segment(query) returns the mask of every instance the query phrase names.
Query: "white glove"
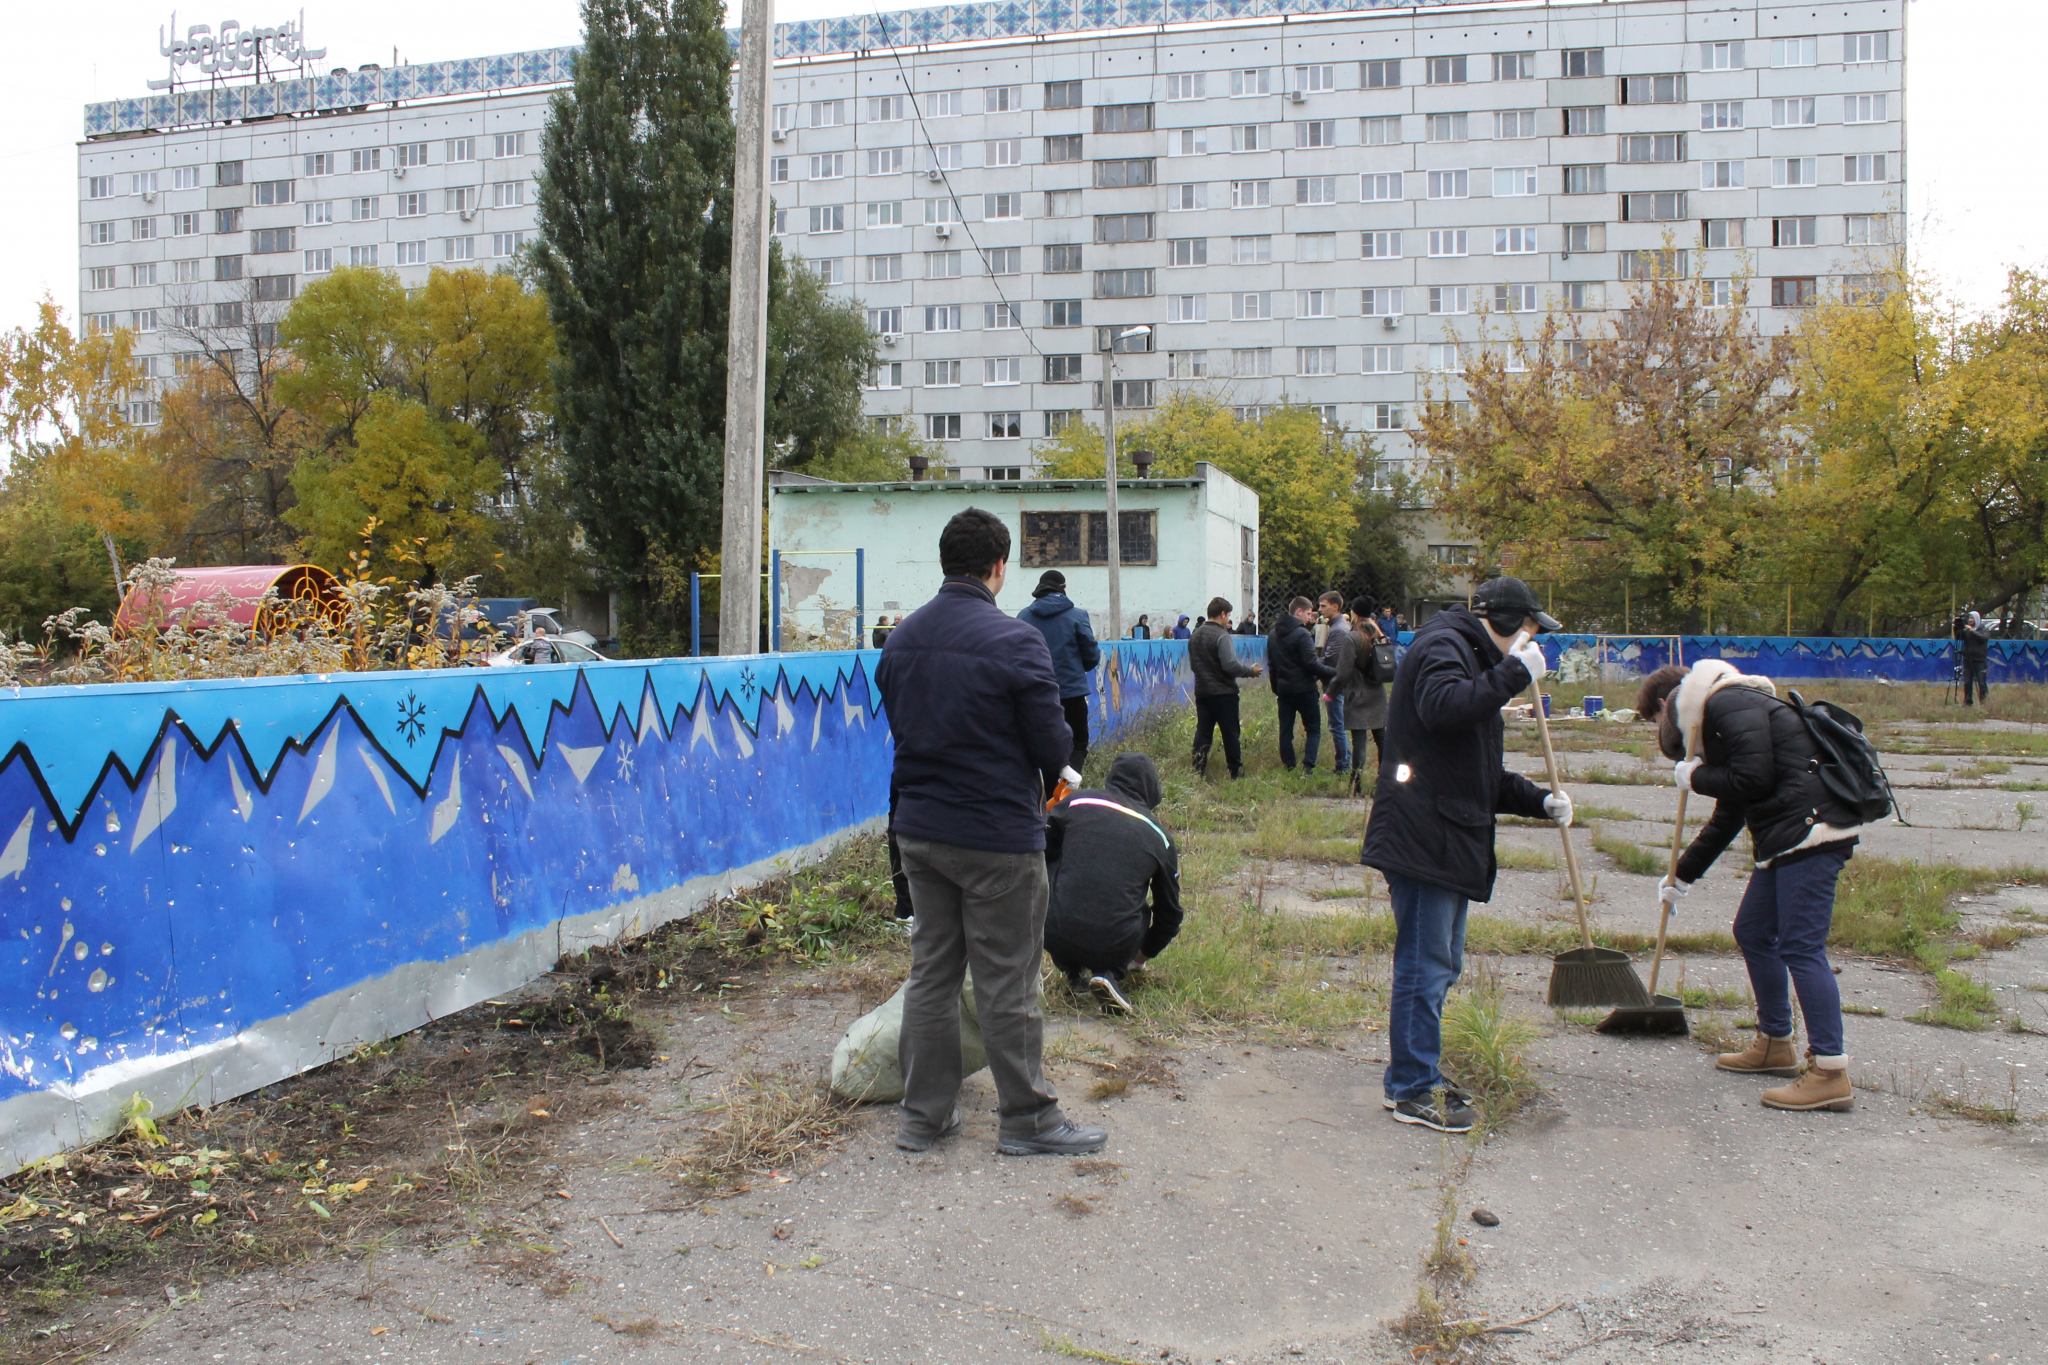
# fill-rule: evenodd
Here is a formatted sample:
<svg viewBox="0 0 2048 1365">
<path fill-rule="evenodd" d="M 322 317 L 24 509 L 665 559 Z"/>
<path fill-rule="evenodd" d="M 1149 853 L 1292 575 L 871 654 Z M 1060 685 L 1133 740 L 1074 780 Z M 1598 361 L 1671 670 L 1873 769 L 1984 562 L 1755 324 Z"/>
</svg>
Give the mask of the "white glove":
<svg viewBox="0 0 2048 1365">
<path fill-rule="evenodd" d="M 1059 774 L 1059 780 L 1074 789 L 1078 790 L 1082 783 L 1082 776 L 1070 766 L 1063 766 Z"/>
<path fill-rule="evenodd" d="M 1693 773 L 1703 764 L 1701 759 L 1691 758 L 1677 762 L 1674 768 L 1674 783 L 1680 790 L 1693 791 L 1692 782 Z"/>
<path fill-rule="evenodd" d="M 1675 912 L 1681 899 L 1689 892 L 1691 884 L 1666 875 L 1659 883 L 1659 898 L 1662 903 L 1670 907 Z"/>
<path fill-rule="evenodd" d="M 1540 646 L 1532 639 L 1514 649 L 1511 656 L 1524 664 L 1528 671 L 1532 682 L 1540 682 L 1546 675 L 1549 669 Z"/>
<path fill-rule="evenodd" d="M 1565 791 L 1544 796 L 1544 813 L 1551 817 L 1560 828 L 1569 827 L 1573 821 L 1574 809 L 1572 799 Z"/>
</svg>

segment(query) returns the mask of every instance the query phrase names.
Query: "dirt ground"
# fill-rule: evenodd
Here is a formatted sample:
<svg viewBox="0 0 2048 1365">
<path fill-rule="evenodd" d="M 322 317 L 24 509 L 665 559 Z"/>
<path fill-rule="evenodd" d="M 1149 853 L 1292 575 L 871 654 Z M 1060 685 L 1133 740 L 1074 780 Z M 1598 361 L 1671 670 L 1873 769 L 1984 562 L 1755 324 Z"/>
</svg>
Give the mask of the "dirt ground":
<svg viewBox="0 0 2048 1365">
<path fill-rule="evenodd" d="M 1000 1159 L 986 1073 L 968 1083 L 966 1133 L 920 1156 L 896 1151 L 892 1110 L 834 1112 L 805 1099 L 845 1026 L 895 988 L 906 959 L 897 930 L 870 925 L 858 951 L 820 962 L 760 952 L 791 929 L 740 905 L 717 931 L 684 931 L 564 970 L 516 995 L 210 1113 L 140 1120 L 127 1140 L 12 1179 L 0 1196 L 0 1361 L 551 1364 L 579 1361 L 1026 1361 L 1055 1356 L 1233 1365 L 1411 1360 L 1801 1362 L 2035 1361 L 2048 1316 L 2048 937 L 2040 827 L 2015 808 L 2048 773 L 2048 758 L 2027 752 L 1890 757 L 1910 825 L 1872 830 L 1863 854 L 2004 871 L 1962 897 L 1952 970 L 1989 993 L 1996 1026 L 1964 1030 L 1913 1021 L 1943 997 L 1937 977 L 1909 960 L 1838 953 L 1858 1104 L 1850 1114 L 1776 1114 L 1754 1102 L 1766 1082 L 1715 1072 L 1703 1039 L 1616 1039 L 1543 1004 L 1549 961 L 1524 952 L 1472 964 L 1539 1033 L 1531 1049 L 1540 1093 L 1482 1145 L 1393 1124 L 1380 1106 L 1381 1032 L 1370 1021 L 1312 1043 L 1272 1029 L 1145 1027 L 1049 1001 L 1048 1070 L 1073 1114 L 1114 1134 L 1098 1159 Z M 1591 847 L 1594 834 L 1652 849 L 1670 836 L 1671 787 L 1648 782 L 1666 769 L 1587 728 L 1568 751 L 1577 802 L 1601 815 L 1576 831 L 1603 932 L 1654 932 L 1654 881 Z M 1247 860 L 1217 892 L 1294 920 L 1385 910 L 1383 885 L 1335 854 Z M 1485 915 L 1510 927 L 1568 924 L 1553 828 L 1510 825 L 1499 838 L 1509 869 Z M 1665 969 L 1698 998 L 1696 1033 L 1735 1036 L 1750 1016 L 1739 957 L 1690 948 Z M 1724 931 L 1745 875 L 1733 851 L 1684 903 L 1682 929 Z M 1382 994 L 1383 953 L 1319 957 L 1328 991 Z M 742 1113 L 766 1114 L 795 1135 L 737 1156 L 717 1139 Z M 1366 809 L 1332 791 L 1293 798 L 1358 823 Z M 1998 726 L 1920 732 L 1992 745 Z M 1442 1306 L 1433 1320 L 1414 1316 L 1422 1289 Z"/>
</svg>

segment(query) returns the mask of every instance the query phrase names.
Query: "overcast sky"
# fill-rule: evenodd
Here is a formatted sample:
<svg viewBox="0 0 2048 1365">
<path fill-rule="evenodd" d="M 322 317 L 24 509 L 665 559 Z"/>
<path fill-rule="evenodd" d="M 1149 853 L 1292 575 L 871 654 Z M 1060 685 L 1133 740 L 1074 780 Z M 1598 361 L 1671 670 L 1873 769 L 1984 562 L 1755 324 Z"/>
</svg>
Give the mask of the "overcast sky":
<svg viewBox="0 0 2048 1365">
<path fill-rule="evenodd" d="M 2016 170 L 2009 137 L 2027 146 L 2039 116 L 2021 117 L 2022 87 L 2039 77 L 2039 54 L 2048 50 L 2048 6 L 2011 0 L 1909 0 L 1909 210 L 1915 259 L 1969 308 L 1994 304 L 2009 264 L 2048 268 L 2048 181 L 2025 156 Z M 37 300 L 46 291 L 72 316 L 78 292 L 76 148 L 86 102 L 144 95 L 147 80 L 165 74 L 158 33 L 170 23 L 168 8 L 135 0 L 98 0 L 85 23 L 68 5 L 19 0 L 9 25 L 16 54 L 12 70 L 0 82 L 0 171 L 14 207 L 0 219 L 0 328 L 29 323 Z M 488 7 L 422 4 L 417 0 L 352 0 L 346 5 L 311 5 L 305 10 L 309 43 L 329 49 L 323 66 L 473 57 L 575 43 L 580 32 L 574 0 L 510 0 Z M 179 26 L 237 19 L 247 25 L 274 25 L 296 15 L 279 0 L 238 0 L 210 11 L 182 9 Z M 781 0 L 778 19 L 831 17 L 860 10 L 845 0 Z"/>
</svg>

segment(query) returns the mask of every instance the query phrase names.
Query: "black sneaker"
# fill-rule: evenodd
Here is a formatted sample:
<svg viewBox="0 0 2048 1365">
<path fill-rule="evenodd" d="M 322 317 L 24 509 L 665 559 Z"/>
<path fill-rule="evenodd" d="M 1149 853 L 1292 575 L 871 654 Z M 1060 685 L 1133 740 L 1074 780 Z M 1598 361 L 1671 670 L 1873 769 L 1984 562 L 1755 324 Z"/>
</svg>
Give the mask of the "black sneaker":
<svg viewBox="0 0 2048 1365">
<path fill-rule="evenodd" d="M 1107 1144 L 1108 1134 L 1105 1129 L 1079 1126 L 1067 1121 L 1027 1138 L 1005 1138 L 999 1141 L 998 1154 L 1009 1156 L 1045 1155 L 1081 1155 L 1097 1151 Z"/>
<path fill-rule="evenodd" d="M 1393 1115 L 1398 1122 L 1422 1126 L 1445 1133 L 1462 1133 L 1470 1131 L 1476 1122 L 1476 1116 L 1470 1108 L 1447 1096 L 1440 1104 L 1435 1098 L 1402 1101 L 1394 1106 Z"/>
<path fill-rule="evenodd" d="M 895 1144 L 902 1150 L 913 1152 L 926 1152 L 938 1141 L 958 1135 L 964 1128 L 964 1117 L 959 1109 L 955 1108 L 946 1126 L 935 1137 L 912 1133 L 906 1129 L 900 1129 Z"/>
<path fill-rule="evenodd" d="M 1105 974 L 1096 974 L 1089 978 L 1088 985 L 1095 997 L 1100 1000 L 1104 1009 L 1113 1013 L 1127 1015 L 1134 1013 L 1132 1004 L 1122 993 L 1116 980 Z"/>
<path fill-rule="evenodd" d="M 1475 1100 L 1470 1093 L 1457 1086 L 1446 1083 L 1441 1087 L 1449 1103 L 1470 1109 L 1474 1106 Z M 1398 1106 L 1398 1102 L 1383 1094 L 1383 1108 L 1393 1112 Z"/>
<path fill-rule="evenodd" d="M 1091 996 L 1091 986 L 1090 973 L 1084 970 L 1076 970 L 1068 975 L 1067 979 L 1070 990 L 1076 997 L 1085 998 Z"/>
</svg>

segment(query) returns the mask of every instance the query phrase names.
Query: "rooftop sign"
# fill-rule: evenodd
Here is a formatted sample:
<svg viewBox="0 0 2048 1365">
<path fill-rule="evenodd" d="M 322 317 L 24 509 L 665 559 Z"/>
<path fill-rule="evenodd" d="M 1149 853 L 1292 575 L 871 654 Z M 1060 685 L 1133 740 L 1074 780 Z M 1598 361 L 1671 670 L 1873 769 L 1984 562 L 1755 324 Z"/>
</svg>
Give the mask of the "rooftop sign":
<svg viewBox="0 0 2048 1365">
<path fill-rule="evenodd" d="M 297 21 L 274 27 L 245 28 L 238 20 L 222 21 L 217 30 L 206 24 L 189 25 L 185 37 L 177 37 L 174 12 L 168 40 L 160 27 L 159 52 L 170 60 L 168 77 L 146 83 L 151 90 L 175 89 L 182 67 L 195 67 L 202 76 L 214 78 L 261 71 L 266 57 L 273 66 L 295 66 L 325 57 L 326 48 L 309 49 L 304 46 L 304 11 Z"/>
</svg>

